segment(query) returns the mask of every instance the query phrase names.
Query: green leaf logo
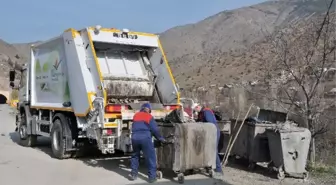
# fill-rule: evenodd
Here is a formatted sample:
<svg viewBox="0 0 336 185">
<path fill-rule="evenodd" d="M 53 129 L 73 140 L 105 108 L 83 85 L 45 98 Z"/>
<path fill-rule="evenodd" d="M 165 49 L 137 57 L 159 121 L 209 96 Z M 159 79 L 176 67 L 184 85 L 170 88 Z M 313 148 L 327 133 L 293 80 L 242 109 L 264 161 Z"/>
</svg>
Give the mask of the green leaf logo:
<svg viewBox="0 0 336 185">
<path fill-rule="evenodd" d="M 36 59 L 35 64 L 35 69 L 36 73 L 41 73 L 42 69 L 41 71 L 41 67 L 39 59 Z"/>
<path fill-rule="evenodd" d="M 43 72 L 48 72 L 49 68 L 49 63 L 44 63 L 43 66 Z"/>
</svg>

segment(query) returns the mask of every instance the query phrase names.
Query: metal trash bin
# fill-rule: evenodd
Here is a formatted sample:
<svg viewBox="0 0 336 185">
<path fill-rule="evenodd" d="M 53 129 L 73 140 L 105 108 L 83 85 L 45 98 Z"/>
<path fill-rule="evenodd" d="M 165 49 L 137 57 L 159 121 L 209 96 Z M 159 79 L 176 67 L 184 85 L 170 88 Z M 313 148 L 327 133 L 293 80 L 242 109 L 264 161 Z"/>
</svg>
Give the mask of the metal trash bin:
<svg viewBox="0 0 336 185">
<path fill-rule="evenodd" d="M 231 121 L 229 120 L 225 120 L 223 121 L 219 121 L 218 124 L 220 131 L 220 137 L 218 145 L 218 151 L 220 155 L 224 155 L 228 145 L 228 143 L 230 136 L 230 129 Z"/>
<path fill-rule="evenodd" d="M 248 126 L 246 125 L 246 121 L 245 123 L 242 127 L 238 135 L 230 153 L 231 156 L 237 156 L 242 157 L 247 159 L 248 158 L 247 147 L 247 135 L 248 137 L 247 130 Z M 232 120 L 230 129 L 232 137 L 233 139 L 237 134 L 238 130 L 242 123 L 242 120 L 238 120 L 237 123 L 237 125 L 236 123 L 236 120 Z"/>
<path fill-rule="evenodd" d="M 213 171 L 216 166 L 216 155 L 217 141 L 216 137 L 217 129 L 214 124 L 210 123 L 186 123 L 182 124 L 178 123 L 164 123 L 158 122 L 158 128 L 162 136 L 173 136 L 173 140 L 172 144 L 165 145 L 156 149 L 157 157 L 157 166 L 158 170 L 169 170 L 173 171 L 177 174 L 179 183 L 184 183 L 184 173 L 190 170 L 204 168 L 208 170 L 211 177 L 213 175 Z M 162 176 L 162 172 L 158 171 L 160 177 Z"/>
<path fill-rule="evenodd" d="M 304 128 L 296 127 L 288 129 L 278 129 L 280 130 L 272 129 L 267 129 L 267 134 L 269 142 L 270 154 L 271 154 L 272 164 L 276 169 L 279 173 L 277 175 L 278 179 L 283 179 L 287 176 L 297 177 L 305 179 L 309 178 L 308 177 L 308 173 L 306 170 L 306 166 L 308 154 L 311 138 L 311 133 L 308 129 Z"/>
<path fill-rule="evenodd" d="M 260 162 L 269 163 L 271 160 L 269 149 L 268 139 L 266 133 L 266 129 L 271 128 L 275 128 L 276 124 L 265 123 L 261 123 L 245 122 L 237 138 L 236 142 L 233 147 L 231 154 L 247 159 L 249 163 L 249 169 L 255 169 L 256 163 Z M 234 129 L 231 125 L 231 130 L 234 135 L 233 136 L 237 133 L 238 129 L 242 123 L 242 121 L 238 121 L 237 125 Z"/>
<path fill-rule="evenodd" d="M 274 128 L 277 124 L 263 123 L 254 123 L 248 122 L 248 126 L 247 133 L 248 134 L 247 139 L 248 143 L 247 144 L 247 150 L 249 162 L 249 168 L 253 170 L 258 162 L 269 163 L 271 160 L 268 140 L 266 132 L 266 129 L 270 128 Z"/>
</svg>

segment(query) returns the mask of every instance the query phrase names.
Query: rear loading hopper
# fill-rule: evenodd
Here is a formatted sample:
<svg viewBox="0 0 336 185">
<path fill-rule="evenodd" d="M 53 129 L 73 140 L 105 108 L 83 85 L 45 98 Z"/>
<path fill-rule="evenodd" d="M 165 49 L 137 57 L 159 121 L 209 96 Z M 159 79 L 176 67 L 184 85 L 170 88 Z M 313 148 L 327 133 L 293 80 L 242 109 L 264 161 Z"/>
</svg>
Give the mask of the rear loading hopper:
<svg viewBox="0 0 336 185">
<path fill-rule="evenodd" d="M 119 99 L 128 98 L 137 98 L 142 99 L 151 98 L 153 95 L 155 87 L 155 74 L 152 68 L 149 60 L 147 55 L 146 48 L 138 47 L 128 47 L 116 45 L 107 44 L 103 44 L 99 43 L 101 44 L 96 44 L 96 49 L 98 60 L 100 64 L 102 71 L 103 82 L 106 89 L 107 96 L 113 98 L 121 98 Z"/>
</svg>

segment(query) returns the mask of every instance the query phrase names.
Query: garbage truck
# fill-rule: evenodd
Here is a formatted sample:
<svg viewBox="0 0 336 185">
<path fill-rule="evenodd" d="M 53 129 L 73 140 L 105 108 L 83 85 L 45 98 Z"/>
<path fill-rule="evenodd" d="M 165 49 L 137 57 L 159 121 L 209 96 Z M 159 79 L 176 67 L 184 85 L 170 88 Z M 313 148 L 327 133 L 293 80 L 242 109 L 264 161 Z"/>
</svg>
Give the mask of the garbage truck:
<svg viewBox="0 0 336 185">
<path fill-rule="evenodd" d="M 56 158 L 61 159 L 70 158 L 83 147 L 92 146 L 97 148 L 104 154 L 112 154 L 119 150 L 126 153 L 132 152 L 131 139 L 131 128 L 133 115 L 140 110 L 141 104 L 149 101 L 153 107 L 152 114 L 155 119 L 160 119 L 164 117 L 170 112 L 180 106 L 180 98 L 177 85 L 172 74 L 162 47 L 160 43 L 158 35 L 138 32 L 133 32 L 126 29 L 103 28 L 99 26 L 89 27 L 80 30 L 68 29 L 58 36 L 49 40 L 31 46 L 30 59 L 19 71 L 11 70 L 9 74 L 9 78 L 12 88 L 17 87 L 19 91 L 19 100 L 17 104 L 16 129 L 20 137 L 20 144 L 29 147 L 36 145 L 38 136 L 50 137 L 51 141 L 52 155 Z M 15 85 L 14 80 L 16 75 L 20 75 L 20 83 Z"/>
</svg>

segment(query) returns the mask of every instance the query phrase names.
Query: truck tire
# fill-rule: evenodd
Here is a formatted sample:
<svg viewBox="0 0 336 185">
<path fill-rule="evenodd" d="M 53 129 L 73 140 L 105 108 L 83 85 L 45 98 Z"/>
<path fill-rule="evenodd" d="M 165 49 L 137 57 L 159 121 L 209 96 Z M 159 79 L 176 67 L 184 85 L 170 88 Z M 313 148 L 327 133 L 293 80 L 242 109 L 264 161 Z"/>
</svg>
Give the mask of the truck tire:
<svg viewBox="0 0 336 185">
<path fill-rule="evenodd" d="M 53 124 L 50 135 L 51 139 L 51 144 L 53 158 L 54 157 L 58 159 L 66 159 L 71 157 L 71 153 L 66 151 L 66 138 L 63 125 L 68 124 L 66 117 L 62 114 L 59 113 L 55 115 L 55 119 L 53 120 Z"/>
<path fill-rule="evenodd" d="M 27 130 L 27 119 L 28 121 L 25 111 L 22 111 L 20 115 L 21 116 L 19 125 L 18 126 L 19 140 L 19 144 L 22 146 L 28 147 L 32 147 L 36 146 L 37 142 L 37 135 L 28 135 Z"/>
</svg>

